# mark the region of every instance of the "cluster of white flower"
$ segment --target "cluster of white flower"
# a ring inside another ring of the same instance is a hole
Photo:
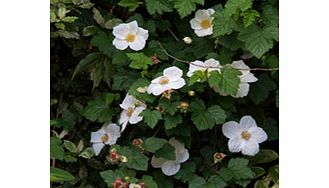
[[[93,148],[95,155],[99,155],[100,152],[105,145],[114,145],[121,134],[125,129],[128,123],[135,124],[143,120],[143,116],[139,116],[141,112],[146,109],[145,103],[128,94],[120,105],[122,109],[119,120],[121,127],[121,131],[119,126],[114,123],[109,123],[97,131],[91,133],[91,138],[90,142],[93,143]],[[232,121],[226,122],[222,127],[223,134],[230,139],[228,144],[230,152],[241,152],[245,155],[255,155],[259,150],[259,143],[263,142],[268,138],[262,128],[257,127],[255,120],[250,116],[243,116],[239,123]],[[148,31],[138,26],[137,20],[124,24],[120,24],[112,29],[115,37],[113,44],[117,49],[122,50],[129,48],[135,51],[141,50],[145,47],[148,36]],[[144,92],[158,96],[166,92],[170,92],[173,90],[182,88],[186,83],[182,77],[184,72],[176,66],[172,66],[163,70],[163,75],[152,80],[149,86],[142,88],[138,88]],[[180,164],[188,160],[189,154],[183,143],[179,142],[175,138],[171,138],[168,143],[175,148],[176,160],[168,160],[153,156],[151,160],[151,165],[155,168],[160,168],[165,175],[170,176],[176,174],[180,168]],[[196,11],[195,16],[189,23],[197,36],[201,37],[213,34],[213,15],[215,11],[211,8],[206,10],[200,10]],[[241,71],[240,82],[239,89],[235,97],[242,97],[247,96],[249,89],[249,83],[258,81],[248,69],[250,68],[241,60],[228,65]],[[196,71],[201,71],[209,77],[211,71],[217,71],[221,74],[221,66],[219,61],[212,58],[203,62],[198,60],[191,62],[187,74],[191,78]],[[188,37],[185,37],[184,41],[187,45],[193,41]],[[129,187],[138,187],[141,185],[131,183]]]

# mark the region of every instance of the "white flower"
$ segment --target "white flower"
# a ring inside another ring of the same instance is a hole
[[[173,67],[166,68],[163,72],[163,76],[161,76],[151,81],[151,83],[148,87],[147,91],[150,95],[152,92],[152,94],[157,96],[168,90],[174,89],[178,89],[184,86],[185,84],[185,80],[182,78],[181,78],[183,74],[182,70],[176,67],[177,66],[171,66]]]
[[[223,124],[222,129],[223,134],[228,138],[229,138],[228,146],[230,151],[233,152],[238,152],[242,151],[242,154],[246,155],[253,156],[259,152],[259,143],[265,142],[264,141],[268,138],[266,133],[262,128],[258,127],[254,119],[250,116],[245,116],[243,117],[242,117],[239,123],[238,123],[234,121],[230,121]]]
[[[131,124],[136,124],[141,121],[142,121],[143,117],[138,115],[142,112],[142,111],[146,109],[146,105],[142,102],[138,100],[132,96],[127,94],[125,98],[120,106],[123,110],[120,115],[119,124],[122,125],[121,133],[126,127],[128,122]]]
[[[197,60],[190,63],[189,70],[187,73],[187,76],[190,77],[192,76],[195,71],[199,71],[206,72],[208,77],[209,75],[210,77],[210,72],[215,70],[219,72],[220,74],[220,67],[221,69],[220,62],[212,58],[210,59],[209,59],[204,62]],[[213,67],[217,67],[218,68],[213,68]]]
[[[170,176],[171,176],[177,173],[180,169],[180,163],[183,163],[189,159],[189,155],[188,151],[185,147],[184,144],[176,140],[174,139],[176,138],[172,138],[169,140],[169,144],[170,144],[175,148],[176,160],[167,160],[162,158],[158,158],[154,156],[152,157],[151,161],[151,165],[155,168],[161,168],[162,171],[165,175]]]
[[[117,140],[121,135],[120,131],[120,127],[115,124],[116,123],[111,123],[107,125],[105,125],[100,129],[98,131],[94,132],[91,133],[91,138],[90,142],[93,143],[93,149],[96,156],[97,156],[105,145],[111,145],[115,144]]]
[[[130,185],[129,183],[129,188],[141,188],[141,185],[132,183]]]
[[[242,74],[242,75],[239,76],[240,80],[241,83],[240,83],[238,91],[235,97],[244,97],[248,95],[249,89],[249,83],[256,82],[258,79],[249,71],[251,70],[240,70]],[[249,69],[249,66],[246,65],[243,61],[244,60],[240,60],[238,61],[232,61],[234,62],[230,65],[234,68],[239,69]]]
[[[125,24],[120,24],[117,26],[113,28],[113,34],[115,38],[112,43],[116,48],[120,50],[124,50],[129,46],[132,50],[136,51],[141,50],[145,47],[146,41],[148,38],[148,30],[146,30],[140,27],[138,27],[137,21],[132,21],[132,22]]]
[[[191,20],[190,21],[191,28],[194,29],[195,34],[200,37],[211,35],[213,32],[213,26],[212,21],[214,18],[210,16],[216,12],[212,9],[206,9],[208,10],[202,9],[200,9],[202,10],[197,10],[195,14],[195,17]]]

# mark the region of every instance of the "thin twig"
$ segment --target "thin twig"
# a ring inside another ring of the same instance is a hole
[[[209,68],[220,69],[221,67],[222,66],[217,67],[213,66],[206,66],[194,64],[195,63],[184,60],[178,58],[168,53],[159,41],[158,43],[162,50],[167,56],[172,58],[177,61],[185,63],[191,64],[195,66],[205,68]],[[241,68],[230,67],[230,68],[240,70],[258,71],[276,71],[280,69],[278,68],[251,68],[247,69]]]
[[[169,28],[167,28],[170,33],[175,39],[177,41],[179,41],[178,37],[174,34],[172,30],[168,27]]]
[[[60,96],[57,108],[56,113],[56,118],[58,118],[60,113],[60,110],[62,102],[63,96],[63,91],[60,95]]]

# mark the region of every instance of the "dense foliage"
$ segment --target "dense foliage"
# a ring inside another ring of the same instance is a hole
[[[193,0],[51,0],[51,114],[50,179],[53,187],[77,187],[81,188],[124,187],[168,188],[173,187],[207,187],[211,188],[230,187],[278,187],[278,71],[278,0],[229,0],[225,1]],[[232,127],[250,126],[255,126],[238,133],[240,139],[235,142],[247,142],[260,134],[258,141],[251,146],[228,146],[234,140]],[[132,29],[134,23],[138,24],[138,33],[134,36],[129,32],[123,39],[118,36],[126,32],[119,27]],[[138,38],[140,44],[132,44]],[[254,148],[259,145],[259,152]]]

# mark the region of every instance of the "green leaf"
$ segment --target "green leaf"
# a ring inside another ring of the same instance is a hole
[[[130,62],[132,63],[128,66],[135,69],[142,69],[146,70],[148,67],[148,65],[151,65],[153,61],[152,60],[151,58],[144,55],[144,53],[128,53],[126,54],[132,62]]]
[[[177,10],[181,18],[183,18],[187,16],[193,12],[195,9],[196,11],[196,4],[199,4],[204,5],[204,0],[178,0],[174,1],[174,6]]]
[[[173,8],[172,4],[168,1],[158,0],[147,0],[145,1],[146,5],[147,11],[152,15],[156,13],[160,14],[160,15],[164,13],[165,12],[171,12],[173,11],[172,7]]]
[[[161,113],[159,111],[147,109],[145,110],[140,114],[144,117],[143,118],[144,122],[151,128],[153,129],[161,118]]]
[[[257,82],[253,84],[251,84],[250,89],[249,96],[252,101],[256,104],[258,104],[263,101],[267,99],[269,95],[272,90],[276,89],[276,83],[267,75],[269,74],[261,74],[259,77]]]
[[[252,0],[228,0],[225,5],[225,12],[224,10],[225,16],[232,16],[234,14],[238,13],[240,11],[244,11],[248,9],[252,6]]]
[[[238,70],[233,69],[229,68],[223,68],[222,67],[220,75],[217,71],[213,71],[210,73],[210,77],[208,78],[209,86],[219,90],[221,92],[234,96],[237,94],[239,88],[240,80],[239,76],[241,75],[241,72]]]
[[[112,64],[117,65],[124,65],[128,60],[127,55],[126,57],[126,53],[119,51],[121,52],[114,53],[112,57]]]
[[[269,173],[274,183],[279,184],[279,166],[277,165],[274,166],[269,168]]]
[[[164,146],[167,142],[166,140],[159,138],[153,137],[149,137],[151,138],[147,138],[143,143],[142,147],[146,150],[152,153],[156,152],[158,150]]]
[[[251,25],[251,24],[255,22],[256,18],[258,18],[260,16],[259,12],[255,11],[257,10],[249,9],[251,10],[248,10],[244,12],[241,14],[243,18],[244,27],[247,27]]]
[[[251,167],[252,170],[255,174],[255,178],[257,178],[263,176],[266,172],[264,168],[259,167],[255,166],[256,167]]]
[[[265,27],[263,28],[260,27],[255,24],[252,24],[252,25],[241,31],[238,37],[238,39],[244,42],[245,42],[245,46],[247,50],[249,50],[252,54],[258,58],[259,58],[267,52],[273,47],[273,39],[277,39],[278,29],[276,26]]]
[[[164,125],[166,130],[168,130],[176,127],[177,125],[182,123],[183,122],[182,117],[181,115],[177,114],[173,116],[169,115],[165,116],[164,121]]]
[[[76,118],[74,114],[69,110],[64,110],[64,111],[61,118],[57,121],[58,125],[62,126],[62,127],[67,130],[71,130],[75,127],[76,121],[75,123]]]
[[[224,10],[220,4],[219,6],[215,7],[215,12],[213,16],[214,16],[213,25],[213,36],[216,37],[232,33],[235,27],[236,27],[237,21],[239,17],[235,15],[231,16],[228,16],[224,15]]]
[[[93,17],[96,22],[101,26],[103,27],[104,25],[105,20],[104,19],[101,14],[100,11],[95,8],[93,8],[92,12],[93,10]]]
[[[160,99],[160,100],[159,104],[164,111],[166,113],[170,113],[168,114],[173,115],[175,114],[177,110],[177,106],[179,105],[179,102],[171,102],[165,98],[164,98]]]
[[[123,20],[121,20],[117,18],[112,18],[114,19],[110,19],[105,22],[104,27],[104,28],[109,29],[113,29],[113,28],[123,22],[121,21]]]
[[[175,148],[171,145],[168,143],[167,143],[162,146],[164,147],[162,147],[155,152],[155,157],[161,158],[159,157],[169,160],[176,160]]]
[[[78,153],[79,152],[78,149],[74,143],[68,140],[64,140],[63,146],[71,152],[74,153]]]
[[[142,177],[142,180],[145,184],[147,188],[158,188],[158,186],[156,182],[155,182],[151,176],[145,175]]]
[[[129,8],[130,13],[131,12],[135,10],[137,7],[138,9],[139,3],[139,1],[137,0],[122,0],[117,4],[123,7],[125,7]]]
[[[204,187],[205,182],[206,183],[205,179],[199,176],[195,175],[194,176],[189,183],[189,187],[187,188],[195,188]]]
[[[267,133],[268,139],[267,141],[271,141],[276,140],[279,138],[279,130],[277,124],[277,122],[272,118],[267,118],[263,123],[263,125],[261,126],[265,131]]]
[[[55,137],[51,137],[50,140],[50,158],[53,159],[63,160],[64,156],[64,150],[62,146],[61,145],[62,141],[59,139]]]
[[[194,174],[196,170],[196,164],[193,162],[188,162],[190,163],[186,163],[182,164],[181,169],[179,171],[175,176],[175,178],[180,180],[184,183],[186,183],[190,181],[191,181],[191,177],[192,177],[196,174]]]
[[[142,78],[141,78],[137,80],[131,85],[129,90],[128,93],[129,94],[140,100],[145,101],[151,103],[156,99],[156,97],[147,93],[146,92],[142,93],[137,90],[139,88],[144,88],[148,86],[149,86],[150,82],[149,80]]]
[[[131,168],[136,170],[147,171],[148,166],[148,162],[149,158],[143,154],[141,152],[139,149],[133,146],[125,146],[123,147],[118,147],[117,150],[119,154],[127,157],[128,161],[127,163],[120,163],[123,165],[127,165],[128,168]]]
[[[215,120],[213,118],[211,113],[207,111],[201,111],[198,113],[192,113],[192,118],[191,118],[194,124],[199,131],[205,130],[208,129],[212,129],[215,125]]]
[[[71,181],[75,179],[75,177],[69,172],[65,170],[54,167],[50,167],[50,181],[52,182],[56,182]]]
[[[224,123],[226,119],[226,115],[224,110],[218,105],[214,105],[210,107],[207,110],[211,115],[213,119],[214,119],[216,124],[220,124]]]
[[[211,176],[208,180],[207,185],[206,183],[207,188],[223,188],[227,186],[226,182],[218,175],[215,175]]]
[[[243,179],[250,179],[254,177],[254,174],[252,170],[248,166],[248,162],[250,162],[246,159],[240,158],[234,158],[230,160],[228,164],[228,169],[232,171],[233,175],[234,178],[238,180]]]
[[[263,149],[258,152],[260,153],[258,153],[253,157],[248,157],[250,161],[251,164],[259,164],[268,163],[273,161],[279,158],[278,154],[275,151],[267,149]]]
[[[85,149],[84,148],[83,152],[80,153],[79,156],[86,159],[89,159],[94,156],[94,152],[92,147],[89,147]]]
[[[95,64],[100,62],[101,58],[104,55],[100,53],[90,53],[92,54],[88,54],[85,58],[80,61],[78,65],[75,69],[72,76],[72,78],[73,80],[75,76],[82,71],[85,70],[91,66]]]
[[[136,73],[132,73],[132,74],[128,72],[120,72],[122,73],[114,74],[112,80],[113,80],[112,87],[113,90],[123,91],[124,90],[128,90],[133,83],[138,79],[138,75]],[[136,93],[138,92],[136,91],[135,91]],[[136,97],[135,94],[134,96]]]
[[[254,185],[254,188],[268,188],[269,187],[267,183],[265,181],[261,180],[257,180]]]
[[[99,28],[95,26],[91,25],[93,26],[90,26],[84,27],[82,32],[83,34],[83,36],[91,36],[96,34],[99,30]]]
[[[108,93],[104,95],[96,98],[88,102],[88,104],[80,113],[89,120],[95,122],[93,121],[103,122],[107,122],[111,120],[112,119],[113,111],[110,106],[110,104],[114,101],[119,99],[119,95],[117,94]]]
[[[109,55],[114,52],[114,48],[112,44],[113,36],[110,36],[106,34],[106,33],[102,31],[98,31],[91,39],[90,44],[97,47],[103,54]]]
[[[207,73],[203,71],[199,70],[194,72],[193,73],[189,80],[189,86],[191,86],[196,83],[199,82],[201,83],[206,81],[207,79]]]

